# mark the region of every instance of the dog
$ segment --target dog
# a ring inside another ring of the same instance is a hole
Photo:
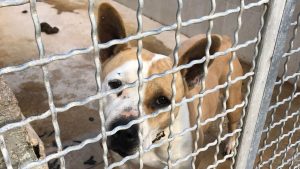
[[[141,112],[138,111],[139,93],[138,86],[125,89],[115,94],[111,94],[103,98],[105,122],[105,126],[107,130],[113,130],[116,126],[125,125],[141,116],[150,115],[155,112],[171,105],[172,91],[171,85],[173,77],[169,74],[162,77],[156,78],[144,83],[140,91],[142,96],[141,105]],[[116,134],[109,136],[107,142],[109,151],[115,161],[117,161],[124,157],[137,153],[140,145],[145,149],[155,143],[159,142],[168,138],[169,134],[170,116],[171,112],[164,112],[153,118],[150,118],[125,130],[120,130]],[[138,80],[138,75],[137,48],[127,43],[123,44],[114,45],[108,48],[100,50],[100,58],[102,66],[102,72],[101,76],[103,92],[119,88],[125,84],[132,83]],[[98,37],[101,43],[104,43],[114,39],[121,39],[126,37],[126,33],[123,21],[117,10],[107,3],[101,3],[98,9]],[[175,83],[176,89],[176,94],[174,97],[176,104],[186,98],[190,98],[201,91],[200,79],[204,76],[204,62],[180,71],[176,72],[176,79]],[[194,151],[194,145],[195,133],[199,132],[200,137],[198,142],[199,146],[203,144],[204,134],[208,127],[208,125],[200,127],[197,131],[187,133],[172,140],[172,145],[170,151],[170,159],[172,163],[179,158],[183,158]],[[197,35],[182,43],[179,49],[179,61],[178,65],[183,65],[205,57],[205,51],[208,41],[204,35]],[[141,71],[143,78],[172,69],[173,63],[172,57],[150,52],[146,49],[142,49],[141,55],[143,66]],[[200,99],[196,99],[179,107],[174,108],[172,113],[175,117],[171,127],[173,133],[178,133],[196,124],[197,116],[197,106]],[[228,61],[232,57],[232,53],[211,60],[208,66],[208,72],[205,78],[205,89],[210,89],[218,85],[226,82],[229,69]],[[154,168],[162,168],[166,166],[168,161],[168,144],[166,143],[161,146],[153,149],[148,152],[143,153],[142,158],[145,167]],[[218,105],[220,101],[221,91],[217,91],[204,96],[201,108],[202,112],[200,119],[203,121],[216,115]],[[231,42],[229,37],[217,35],[211,35],[211,42],[210,54],[225,50],[231,47]],[[229,86],[229,97],[227,103],[227,108],[231,108],[237,104],[241,103],[242,96],[241,89],[242,84],[240,81]],[[229,123],[228,127],[229,133],[237,128],[240,118],[241,108],[228,114]],[[232,79],[242,75],[243,71],[239,61],[236,57],[232,63],[234,68],[231,75]],[[234,150],[235,142],[235,135],[229,139],[225,152],[229,153]],[[175,168],[191,168],[192,159],[187,160],[173,167]],[[137,168],[139,161],[137,158],[129,162],[128,166],[121,166],[124,168]],[[197,157],[196,167],[201,160]]]

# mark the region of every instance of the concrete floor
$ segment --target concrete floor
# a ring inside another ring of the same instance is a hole
[[[79,0],[66,1],[54,0],[47,1],[38,3],[38,11],[41,22],[47,22],[53,26],[57,26],[60,30],[57,34],[49,35],[42,33],[43,40],[47,54],[61,53],[69,50],[73,48],[83,48],[91,45],[90,34],[90,24],[87,12],[87,8],[86,4]],[[20,6],[0,9],[0,67],[16,65],[38,58],[37,48],[34,39],[33,25],[29,13],[21,13],[25,10],[29,11],[29,5],[24,5]],[[76,101],[96,93],[96,84],[94,79],[95,67],[91,55],[79,55],[63,61],[56,61],[48,65],[50,76],[50,80],[54,95],[55,105],[58,107],[62,106],[71,101]],[[42,73],[40,68],[36,67],[20,72],[4,75],[5,79],[14,92],[18,100],[23,114],[27,117],[40,114],[48,110],[47,94],[44,87]],[[97,112],[97,103],[93,102],[87,105],[74,108],[58,115],[61,132],[61,136],[64,147],[77,144],[83,140],[97,135],[100,131],[100,127],[99,116]],[[70,153],[66,157],[67,168],[78,169],[101,168],[103,162],[100,144],[96,143],[85,146],[82,150]],[[145,48],[158,53],[169,54],[174,46],[174,39],[169,37],[174,37],[174,32],[167,32],[157,36],[153,36],[145,39],[144,43]],[[34,122],[31,124],[43,141],[45,145],[47,153],[50,154],[56,151],[54,139],[54,132],[51,121],[51,117],[46,119]],[[125,18],[126,27],[129,34],[135,31],[135,17],[134,12],[114,2],[114,4]],[[205,168],[212,163],[215,147],[211,147],[205,154],[201,154],[202,163],[200,168]],[[218,131],[216,122],[206,134],[206,144],[216,139]],[[144,18],[145,31],[155,28],[159,28],[160,24],[152,21],[148,18]],[[58,160],[49,161],[49,167],[52,169],[58,168]],[[292,87],[290,85],[286,85],[283,92],[285,96],[289,95]],[[282,116],[284,109],[283,105],[278,111],[275,119],[279,120]],[[228,160],[217,167],[227,169],[232,161]],[[285,133],[293,126],[293,121],[288,121],[287,125],[284,129]],[[296,98],[293,106],[293,110],[297,110],[299,105],[300,99]],[[271,132],[271,138],[276,138],[278,133],[278,127]],[[264,158],[268,158],[272,156],[272,151],[269,150],[264,153]],[[296,133],[293,138],[293,141],[300,138],[300,134]],[[287,141],[283,141],[279,148],[285,147]],[[274,161],[276,165],[282,160],[279,158]],[[225,143],[222,142],[220,150],[224,149]],[[244,64],[244,72],[250,69]],[[219,155],[219,159],[223,157],[222,150]],[[226,133],[226,126],[224,123],[224,129]],[[183,35],[182,40],[187,39]],[[292,149],[289,154],[293,153]]]

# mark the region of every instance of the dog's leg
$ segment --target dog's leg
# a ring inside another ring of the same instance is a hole
[[[198,131],[199,133],[198,148],[198,149],[204,145],[204,133],[202,128],[201,127],[197,130],[200,130]],[[195,163],[195,165],[196,167],[200,165],[201,159],[198,157],[197,156]],[[193,145],[194,147],[194,142]],[[196,151],[195,149],[194,151]]]
[[[229,88],[229,97],[227,103],[227,105],[228,109],[232,108],[238,104],[242,103],[241,102],[242,97],[242,93],[241,88],[242,84],[243,83],[239,82],[234,84]],[[237,129],[240,120],[241,114],[241,108],[240,108],[235,111],[228,114],[227,116],[229,121],[228,128],[228,133],[230,133]],[[228,154],[232,153],[233,149],[234,150],[236,139],[236,135],[230,137],[225,149],[225,153]]]

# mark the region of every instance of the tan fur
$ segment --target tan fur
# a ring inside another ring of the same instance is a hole
[[[155,97],[162,94],[169,97],[170,101],[171,100],[172,94],[171,81],[172,83],[172,75],[168,74],[170,75],[166,75],[161,78],[157,78],[145,84],[146,87],[144,96],[145,96],[144,104],[146,112],[146,114],[153,113],[155,110],[151,108],[150,103]],[[172,61],[168,58],[166,59],[162,59],[155,62],[150,66],[148,76],[165,72],[166,70],[170,70],[172,67]],[[149,119],[149,124],[154,128],[159,128],[163,129],[169,125],[169,113],[165,112],[154,118]],[[176,79],[176,93],[175,100],[176,102],[180,102],[184,95],[184,89],[182,88],[183,84],[181,75],[180,73],[176,73],[177,78]],[[178,106],[173,112],[176,116],[178,112],[179,108]]]
[[[228,61],[232,57],[232,53],[222,56],[210,61],[211,63],[208,69],[208,73],[205,79],[205,89],[211,89],[218,85],[226,82],[227,74],[229,70],[229,66]],[[221,91],[217,91],[204,96],[202,104],[202,111],[201,122],[207,119],[215,116],[220,99]],[[230,109],[236,105],[241,103],[242,96],[241,91],[242,82],[240,81],[229,87],[229,97],[227,103],[227,109]],[[228,131],[231,132],[237,128],[238,123],[240,119],[240,115],[241,109],[237,109],[237,110],[227,115],[229,122],[228,127]],[[205,35],[198,35],[182,43],[180,54],[180,57],[200,39],[204,38]],[[196,123],[197,111],[197,106],[199,102],[199,99],[195,99],[194,101],[188,104],[190,115],[190,122],[192,127]],[[233,60],[233,66],[234,68],[230,78],[233,79],[244,74],[240,63],[237,59]],[[229,37],[224,36],[220,38],[222,38],[221,45],[218,51],[224,51],[229,48],[230,48],[232,44]],[[191,90],[187,91],[187,97],[189,98],[198,93],[202,90],[199,85]],[[199,145],[203,145],[203,133],[208,129],[208,125],[201,127],[199,131],[201,137],[198,143]],[[198,165],[201,159],[197,159],[197,163]],[[235,139],[235,136],[231,138],[231,139]]]
[[[105,2],[99,9],[99,30],[98,32],[101,43],[114,39],[126,38],[124,24],[121,17],[115,9]],[[107,49],[102,49],[100,52],[103,70],[102,75],[103,79],[109,73],[129,60],[136,60],[136,48],[132,48],[129,44],[124,44],[120,45],[115,45]],[[203,64],[197,64],[190,68],[181,71],[177,73],[176,84],[176,94],[175,98],[177,103],[181,101],[183,97],[190,98],[201,91],[200,85],[196,83],[203,69]],[[151,106],[151,101],[156,96],[163,95],[171,98],[172,94],[171,85],[172,75],[166,75],[163,77],[157,78],[144,84],[146,89],[144,94],[143,109],[147,115],[155,111]],[[207,40],[205,35],[197,35],[184,42],[181,46],[179,52],[179,65],[190,63],[193,60],[200,59],[205,56],[205,49],[207,45]],[[207,75],[205,79],[205,89],[211,89],[220,84],[225,83],[229,69],[228,60],[232,57],[232,53],[227,54],[210,61]],[[221,91],[217,91],[204,96],[201,111],[202,109],[201,122],[216,115],[218,106],[220,99]],[[241,103],[242,96],[241,91],[242,82],[240,81],[229,87],[229,97],[227,103],[227,109],[231,108],[237,104]],[[213,35],[210,53],[214,53],[218,51],[224,51],[232,46],[231,39],[225,36]],[[162,59],[155,61],[150,65],[148,77],[153,74],[162,73],[172,68],[173,62],[171,58]],[[170,119],[168,111],[154,118],[148,120],[151,127],[165,129],[169,124]],[[228,114],[229,123],[227,129],[231,132],[236,129],[240,118],[240,109]],[[196,123],[197,107],[200,99],[196,99],[192,102],[188,103],[189,114],[190,118],[190,127]],[[243,70],[238,59],[234,59],[233,64],[234,68],[231,75],[231,80],[239,76],[243,75]],[[148,62],[152,60],[155,54],[144,49],[142,51],[142,58],[143,62]],[[208,127],[208,125],[199,128],[200,138],[198,143],[202,146],[204,134]],[[179,106],[174,111],[175,116],[178,114]],[[200,159],[197,157],[196,166],[198,166]],[[233,136],[230,140],[235,140],[235,136]]]
[[[122,53],[119,53],[114,56],[110,56],[112,57],[106,59],[102,64],[103,66],[102,77],[105,77],[108,73],[113,71],[116,68],[120,66],[126,62],[132,60],[137,60],[137,54],[136,56],[137,48],[133,47],[122,51]],[[152,52],[145,50],[143,50],[142,53],[142,60],[145,61],[150,61],[154,55]]]

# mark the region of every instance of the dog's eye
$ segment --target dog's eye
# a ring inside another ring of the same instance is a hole
[[[116,89],[120,87],[121,85],[122,87],[122,82],[120,80],[116,79],[109,81],[108,84],[109,85],[111,89]]]
[[[171,104],[171,101],[165,96],[160,96],[156,98],[154,102],[154,107],[157,108],[162,108],[167,106]]]

